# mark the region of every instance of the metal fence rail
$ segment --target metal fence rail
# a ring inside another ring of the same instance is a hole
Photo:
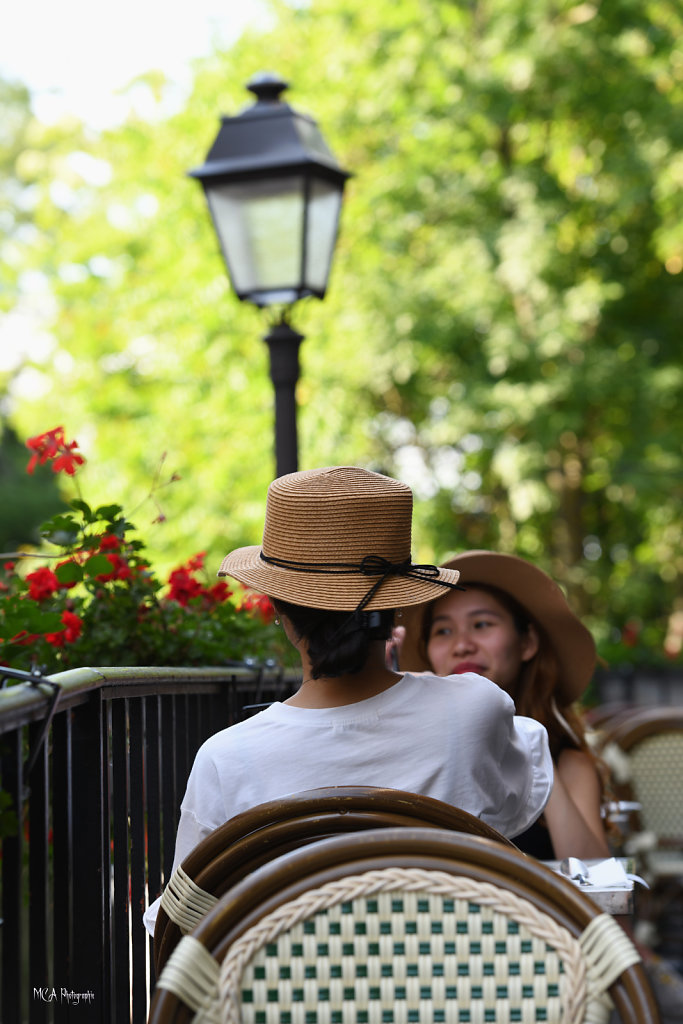
[[[621,666],[615,669],[602,668],[597,671],[593,683],[596,696],[600,704],[615,704],[620,703],[639,706],[656,704],[667,705],[683,705],[683,667],[678,663],[669,667]]]
[[[62,1024],[145,1024],[153,983],[151,944],[142,924],[142,909],[158,894],[170,874],[180,804],[194,755],[201,743],[217,730],[251,715],[258,706],[285,697],[295,689],[296,677],[244,664],[222,668],[83,668],[0,689],[0,1020],[5,1024]],[[605,674],[596,680],[599,700],[680,703],[683,698],[683,680],[677,671],[670,673]],[[17,812],[15,829],[7,810]]]
[[[43,682],[27,682],[0,690],[0,782],[6,806],[0,805],[0,834],[5,833],[1,846],[0,1019],[6,1024],[73,1021],[101,1024],[146,1022],[152,978],[151,942],[142,924],[142,910],[159,892],[170,874],[180,803],[196,749],[214,732],[253,713],[254,706],[288,696],[295,682],[278,671],[244,665],[225,668],[86,668],[55,674]],[[12,825],[11,810],[17,813],[16,829]]]

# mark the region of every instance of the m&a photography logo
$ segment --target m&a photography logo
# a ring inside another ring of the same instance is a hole
[[[93,991],[77,992],[73,990],[62,987],[49,986],[38,987],[33,986],[33,999],[38,1002],[65,1004],[76,1006],[80,1004],[90,1004],[94,1001],[95,995]]]

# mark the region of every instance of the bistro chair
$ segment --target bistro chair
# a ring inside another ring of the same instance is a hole
[[[638,706],[622,701],[610,701],[583,710],[582,719],[587,728],[599,732],[610,726],[612,722],[616,722],[619,718],[627,715],[638,709]]]
[[[666,705],[635,709],[609,721],[603,731],[603,746],[598,751],[613,771],[614,788],[622,807],[630,808],[624,832],[623,853],[637,858],[637,870],[648,879],[651,888],[639,893],[636,929],[660,955],[676,964],[683,963],[683,792],[679,783],[683,775],[683,708]]]
[[[234,817],[206,837],[188,856],[174,873],[163,893],[154,932],[154,958],[157,977],[182,934],[190,932],[222,894],[255,868],[287,851],[339,832],[353,832],[382,827],[413,826],[437,827],[479,835],[510,845],[510,841],[478,818],[460,809],[426,796],[386,788],[353,786],[318,788],[262,804]]]
[[[330,837],[272,860],[234,886],[177,946],[157,983],[148,1024],[209,1024],[427,1024],[471,1021],[501,1024],[542,1020],[549,1024],[602,1024],[616,1007],[622,1024],[657,1024],[660,1017],[637,951],[619,924],[568,881],[512,847],[478,836],[431,828],[399,828]]]
[[[618,716],[605,724],[602,741],[598,751],[608,764],[615,766],[616,788],[621,799],[634,801],[639,807],[634,823],[636,834],[629,841],[643,856],[645,870],[654,879],[683,876],[683,791],[679,783],[683,776],[683,708],[661,706],[636,709]]]
[[[636,813],[641,807],[634,799],[632,789],[623,783],[630,778],[631,768],[627,754],[613,742],[607,743],[606,736],[621,722],[640,710],[639,706],[620,701],[610,701],[585,710],[582,716],[586,731],[586,741],[603,763],[610,776],[609,794],[604,797],[602,808],[602,816],[608,831],[611,851],[621,856],[633,832],[639,828]]]

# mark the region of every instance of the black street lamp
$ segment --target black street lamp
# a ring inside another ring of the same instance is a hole
[[[271,376],[275,389],[275,439],[277,476],[298,469],[295,386],[299,375],[298,350],[303,337],[289,325],[287,311],[293,303],[309,295],[324,298],[336,240],[344,185],[350,175],[339,166],[311,116],[296,112],[279,97],[288,85],[275,74],[263,73],[254,77],[246,86],[256,97],[256,102],[234,117],[222,117],[220,130],[202,166],[188,173],[202,183],[231,282],[239,299],[263,307],[277,304],[285,309],[264,338],[269,347]]]

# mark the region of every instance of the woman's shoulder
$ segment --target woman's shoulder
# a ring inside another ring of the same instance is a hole
[[[445,687],[456,687],[460,689],[478,689],[482,691],[492,690],[504,694],[505,692],[498,685],[488,678],[473,672],[465,672],[452,675],[438,675],[431,670],[417,672],[406,671],[403,678],[410,677],[426,682],[431,685],[439,685]]]
[[[511,697],[495,683],[483,676],[470,672],[447,676],[440,676],[429,671],[416,673],[404,673],[404,685],[415,688],[415,692],[424,700],[431,697],[445,709],[449,705],[461,711],[467,707],[473,714],[482,713],[489,714],[497,712],[504,716],[514,713],[514,703]]]
[[[253,734],[258,734],[266,723],[272,720],[279,705],[275,702],[257,713],[245,719],[228,725],[214,733],[203,742],[197,753],[198,758],[210,759],[242,743],[249,743]]]
[[[556,759],[556,768],[566,785],[570,787],[574,784],[580,784],[586,780],[598,779],[599,774],[596,762],[593,756],[589,751],[570,746],[566,746],[561,750]]]

